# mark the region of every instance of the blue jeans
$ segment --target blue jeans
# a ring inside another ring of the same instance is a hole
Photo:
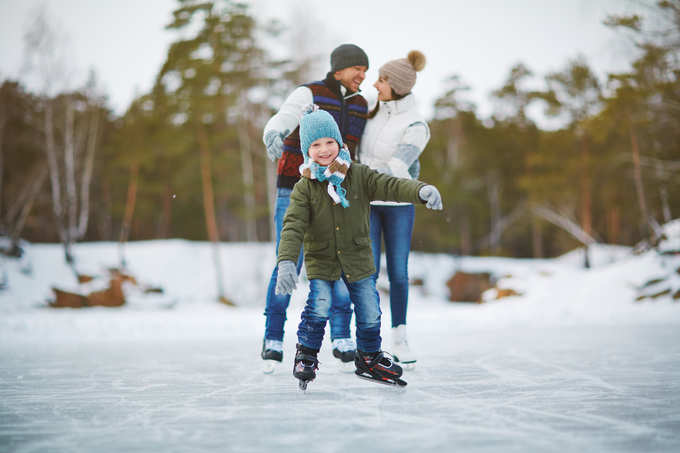
[[[356,327],[356,336],[357,348],[364,352],[372,352],[379,351],[381,346],[380,328],[381,316],[378,293],[375,284],[375,280],[371,277],[351,283],[346,280],[343,273],[342,281],[329,281],[318,279],[310,279],[310,290],[306,304],[301,316],[301,321],[298,328],[298,342],[304,346],[318,351],[322,344],[325,326],[335,301],[331,296],[338,285],[345,285],[349,290],[349,294],[354,307]]]
[[[286,313],[290,300],[290,295],[279,295],[275,294],[278,265],[273,271],[270,279],[267,294],[266,305],[264,314],[266,318],[265,327],[265,339],[282,341],[284,336],[284,325],[287,318]],[[331,332],[331,339],[344,338],[350,338],[350,324],[352,313],[351,303],[347,287],[341,281],[334,289],[332,296],[334,304],[330,314]],[[277,255],[282,227],[285,213],[290,203],[290,196],[292,189],[278,187],[275,207],[276,249]],[[303,261],[303,252],[301,248],[297,265],[298,275]]]
[[[414,205],[390,206],[381,206],[371,205],[370,212],[370,235],[375,263],[376,273],[373,277],[376,281],[380,270],[381,246],[381,238],[384,238],[388,278],[390,283],[390,304],[392,328],[406,323],[406,317],[408,301],[409,282],[408,275],[408,264],[415,213]]]

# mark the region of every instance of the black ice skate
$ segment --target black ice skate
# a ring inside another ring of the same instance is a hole
[[[297,343],[297,350],[294,363],[293,374],[299,381],[299,388],[304,391],[305,391],[309,382],[315,379],[318,366],[317,351],[303,346]]]
[[[381,351],[370,353],[361,352],[357,348],[355,360],[356,371],[355,372],[358,377],[384,384],[391,385],[406,386],[408,383],[400,378],[403,372],[402,368],[394,362],[394,360],[385,353]]]

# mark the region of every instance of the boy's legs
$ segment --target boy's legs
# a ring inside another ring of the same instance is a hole
[[[309,283],[310,289],[306,304],[301,316],[301,320],[298,327],[298,343],[308,349],[316,351],[320,350],[324,336],[325,326],[329,316],[333,288],[338,282],[316,279],[311,279]]]
[[[350,325],[352,314],[351,302],[348,289],[344,281],[340,278],[333,286],[331,297],[331,305],[329,317],[330,325],[331,340],[342,339],[349,339],[351,336],[350,329]]]
[[[375,352],[380,350],[381,346],[380,328],[381,316],[379,301],[379,296],[375,284],[375,280],[372,276],[352,283],[349,282],[344,278],[349,291],[350,297],[354,305],[356,328],[356,333],[357,349],[363,352]]]
[[[284,326],[286,319],[286,313],[290,300],[291,295],[276,295],[275,291],[278,268],[276,265],[270,278],[267,294],[266,305],[264,314],[266,317],[264,339],[269,340],[283,341],[284,331]],[[290,203],[290,199],[291,189],[283,188],[278,188],[275,209],[275,214],[274,218],[276,230],[276,253],[278,250],[283,220],[286,210]],[[303,259],[302,248],[301,250],[297,265],[298,274],[300,271]]]

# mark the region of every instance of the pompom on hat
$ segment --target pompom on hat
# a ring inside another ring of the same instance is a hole
[[[415,84],[417,76],[417,72],[421,71],[425,67],[426,59],[423,53],[417,50],[412,50],[408,53],[407,58],[403,58],[390,61],[381,66],[379,70],[379,75],[385,79],[397,95],[404,95],[409,93]]]

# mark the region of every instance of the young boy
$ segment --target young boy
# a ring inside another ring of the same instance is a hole
[[[303,115],[300,124],[300,139],[304,162],[300,167],[301,178],[294,187],[284,220],[278,252],[277,294],[292,294],[297,282],[296,264],[302,243],[304,243],[304,258],[311,289],[298,328],[298,342],[293,373],[300,381],[300,387],[304,390],[308,382],[315,378],[318,367],[317,353],[320,349],[331,304],[331,294],[336,281],[342,278],[347,285],[355,311],[357,351],[355,358],[356,375],[385,383],[406,385],[400,378],[403,370],[381,351],[379,296],[372,276],[375,272],[369,233],[369,209],[371,200],[384,200],[417,203],[426,202],[429,209],[442,210],[441,197],[436,188],[419,181],[397,178],[380,173],[358,163],[352,163],[336,123],[328,112],[317,110]]]

